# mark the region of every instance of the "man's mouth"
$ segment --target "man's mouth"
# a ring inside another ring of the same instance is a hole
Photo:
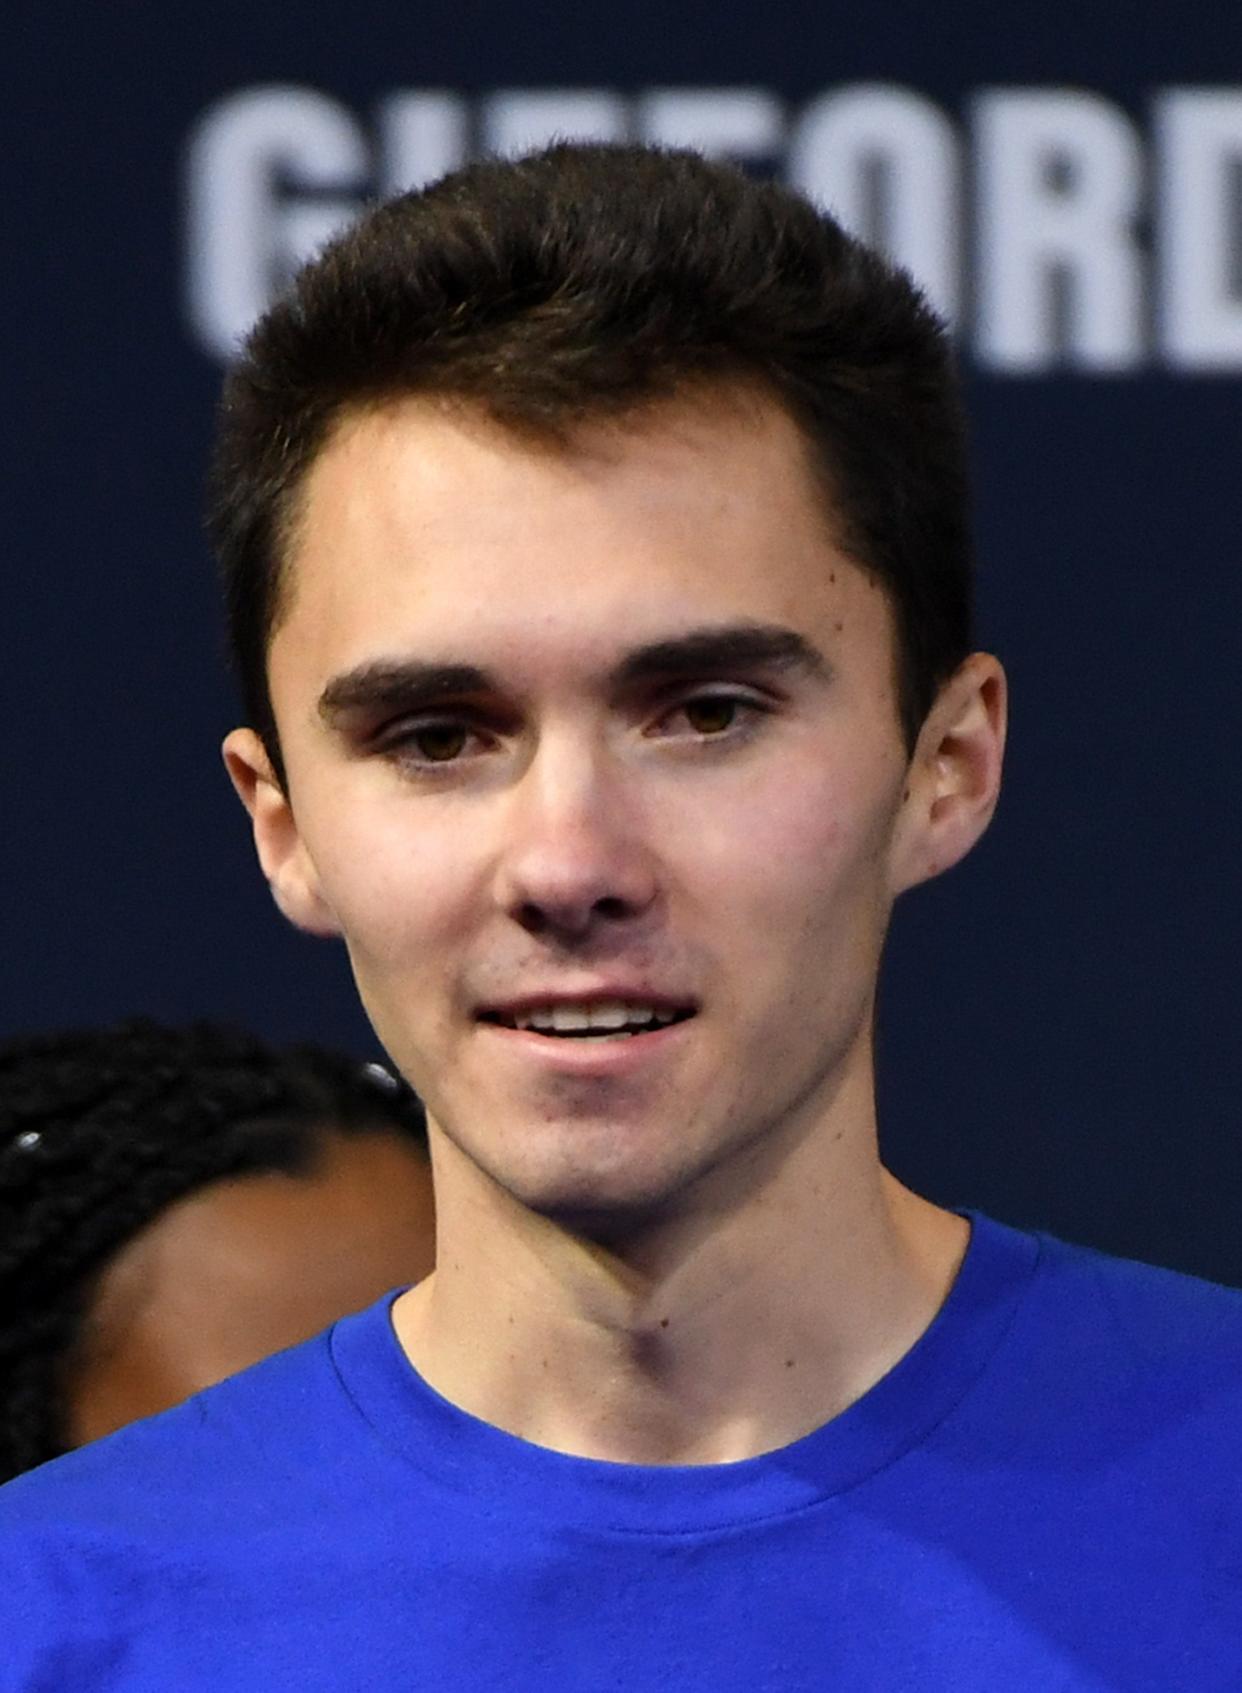
[[[512,1011],[489,1010],[479,1013],[480,1021],[553,1038],[600,1040],[614,1040],[652,1033],[688,1019],[695,1014],[694,1008],[607,1000],[594,1002],[535,1005]]]

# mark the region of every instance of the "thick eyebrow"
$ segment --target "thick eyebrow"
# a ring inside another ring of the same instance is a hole
[[[489,672],[472,665],[414,661],[376,660],[361,665],[332,679],[323,689],[318,700],[319,717],[331,725],[348,716],[362,713],[407,712],[435,705],[449,698],[493,692],[497,684]]]
[[[614,671],[614,680],[620,687],[651,680],[714,676],[740,670],[798,671],[811,678],[825,679],[831,674],[827,659],[806,638],[785,626],[745,622],[730,625],[705,627],[640,647],[628,655]]]
[[[811,677],[826,678],[831,670],[824,656],[800,634],[781,625],[746,623],[701,628],[639,647],[624,657],[610,675],[614,686],[625,688],[641,682],[716,676],[740,670],[799,671]],[[371,660],[330,680],[319,695],[318,710],[321,719],[332,727],[348,716],[412,712],[441,704],[448,699],[497,693],[500,686],[492,673],[474,665],[429,661]]]

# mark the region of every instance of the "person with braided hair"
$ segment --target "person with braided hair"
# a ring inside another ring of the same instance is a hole
[[[384,1069],[317,1046],[278,1048],[240,1030],[205,1022],[177,1028],[137,1019],[111,1027],[19,1038],[0,1048],[0,1481],[173,1404],[426,1274],[433,1262],[433,1221],[423,1113],[410,1089]]]

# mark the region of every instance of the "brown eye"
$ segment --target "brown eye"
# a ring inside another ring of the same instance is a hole
[[[421,728],[411,738],[419,756],[428,762],[448,762],[460,757],[465,750],[468,738],[468,730],[460,724],[446,723],[428,725]]]
[[[696,734],[709,735],[722,733],[733,726],[737,716],[738,702],[734,699],[724,696],[702,698],[686,702],[683,708],[687,722]]]

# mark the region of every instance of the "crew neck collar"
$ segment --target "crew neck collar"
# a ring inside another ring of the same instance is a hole
[[[964,1212],[972,1231],[966,1255],[943,1305],[921,1337],[885,1376],[841,1414],[791,1444],[754,1458],[724,1464],[645,1466],[574,1457],[532,1444],[462,1410],[433,1389],[405,1358],[390,1317],[399,1289],[371,1308],[336,1324],[329,1337],[332,1361],[344,1390],[382,1443],[439,1486],[471,1496],[488,1512],[583,1524],[622,1533],[672,1534],[722,1528],[804,1509],[858,1484],[922,1442],[970,1390],[1006,1332],[1039,1258],[1039,1240],[972,1212]]]

